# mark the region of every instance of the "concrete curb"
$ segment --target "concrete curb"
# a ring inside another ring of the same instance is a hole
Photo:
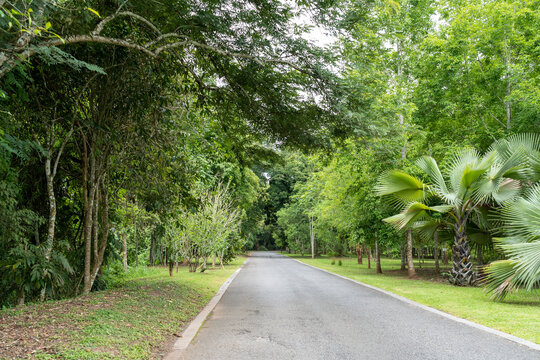
[[[540,345],[532,342],[509,334],[501,331],[496,330],[474,322],[454,316],[439,310],[419,303],[393,293],[358,281],[309,264],[303,262],[299,260],[287,256],[283,256],[299,263],[341,278],[376,291],[380,292],[406,303],[420,308],[443,317],[469,326],[509,340],[521,345],[540,352]]]
[[[176,360],[183,359],[183,353],[196,335],[210,313],[218,303],[232,282],[248,261],[249,261],[249,257],[222,285],[216,294],[181,334],[182,336],[177,339],[173,346],[171,351],[162,360]]]

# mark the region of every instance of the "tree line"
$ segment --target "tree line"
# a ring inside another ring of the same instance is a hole
[[[354,127],[347,137],[333,141],[331,150],[307,156],[294,152],[285,154],[288,165],[275,168],[275,189],[283,187],[282,178],[287,178],[286,200],[274,202],[277,216],[269,228],[277,247],[300,253],[343,255],[356,252],[360,263],[365,255],[376,263],[376,272],[382,272],[381,254],[401,258],[401,267],[412,278],[417,277],[414,258],[423,258],[428,251],[434,257],[436,270],[440,272],[439,258],[453,261],[448,280],[457,285],[486,284],[496,300],[517,288],[533,289],[539,286],[538,216],[538,181],[540,153],[540,118],[538,110],[538,54],[534,49],[539,37],[533,29],[540,19],[539,3],[535,1],[394,1],[378,3],[370,8],[359,2],[353,3],[342,24],[339,47],[344,65],[342,82],[348,91],[341,99],[344,119],[353,119]]]
[[[207,261],[225,263],[243,249],[258,225],[249,214],[254,212],[264,183],[252,169],[258,162],[278,157],[266,143],[307,148],[320,146],[337,127],[335,111],[336,76],[329,69],[330,54],[303,39],[305,29],[292,27],[291,20],[301,8],[275,1],[180,1],[174,2],[57,0],[0,1],[0,104],[0,305],[5,306],[85,294],[106,287],[102,273],[116,267],[167,264],[171,270],[179,262],[204,271]]]
[[[243,249],[287,248],[301,252],[343,254],[353,250],[361,262],[365,253],[381,273],[380,257],[383,252],[401,258],[403,270],[415,277],[413,255],[453,253],[455,284],[473,284],[477,278],[471,256],[481,265],[500,259],[489,268],[492,290],[502,296],[513,288],[538,286],[538,237],[534,227],[537,201],[539,110],[538,25],[539,1],[399,1],[345,0],[286,3],[279,1],[177,1],[173,2],[78,0],[0,0],[0,289],[2,306],[72,296],[104,288],[103,273],[115,267],[167,264],[170,272],[182,262],[192,270],[205,271],[209,262],[222,264]],[[336,37],[336,43],[323,49],[304,38],[309,29],[295,20],[306,16]]]

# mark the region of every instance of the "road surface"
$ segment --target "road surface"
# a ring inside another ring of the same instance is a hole
[[[502,359],[506,360],[531,359],[540,360],[539,352],[489,333],[443,317],[379,292],[304,265],[275,253],[266,252],[253,254],[231,285],[183,355],[185,359],[280,359],[378,359],[406,360],[443,359]]]

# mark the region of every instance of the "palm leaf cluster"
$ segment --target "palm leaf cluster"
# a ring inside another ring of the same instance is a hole
[[[522,198],[503,207],[497,215],[503,221],[506,237],[494,239],[496,246],[506,254],[508,259],[494,262],[487,267],[488,281],[487,289],[493,293],[492,297],[497,300],[502,300],[512,289],[521,288],[528,290],[540,287],[540,184],[535,186]]]
[[[473,285],[476,281],[476,274],[470,261],[471,255],[467,230],[475,227],[483,238],[486,234],[486,210],[510,202],[519,197],[525,184],[539,180],[540,150],[540,137],[536,134],[519,134],[506,140],[496,141],[484,155],[473,149],[464,149],[455,153],[443,172],[434,158],[425,156],[417,160],[415,164],[423,173],[428,181],[424,181],[400,170],[394,170],[386,173],[380,178],[376,190],[379,195],[387,197],[400,212],[384,220],[399,229],[416,228],[422,231],[430,232],[433,226],[429,221],[435,213],[439,213],[439,222],[454,233],[453,255],[453,265],[450,281],[457,285]]]

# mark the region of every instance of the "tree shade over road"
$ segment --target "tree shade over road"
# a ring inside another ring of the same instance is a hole
[[[497,336],[426,311],[386,295],[300,264],[292,260],[270,252],[258,252],[253,255],[237,277],[201,329],[184,355],[185,359],[352,359],[366,358],[389,359],[456,359],[456,353],[466,354],[468,359],[537,359],[540,353]]]

